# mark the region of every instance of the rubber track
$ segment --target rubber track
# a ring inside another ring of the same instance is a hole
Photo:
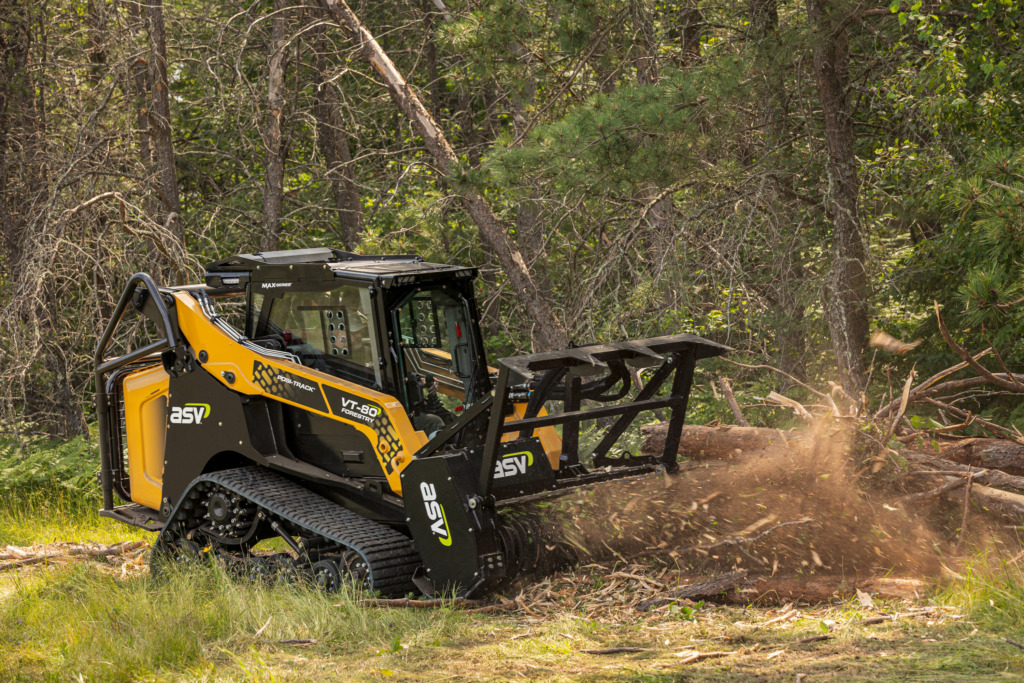
[[[370,588],[387,596],[400,596],[410,592],[419,592],[412,583],[413,572],[421,561],[409,538],[385,525],[365,518],[329,500],[274,472],[262,467],[245,467],[203,475],[195,480],[192,485],[205,481],[215,483],[242,495],[273,514],[356,552],[362,557],[368,567]]]

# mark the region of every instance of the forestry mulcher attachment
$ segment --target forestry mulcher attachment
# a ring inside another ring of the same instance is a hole
[[[510,514],[517,506],[597,482],[677,470],[676,457],[696,360],[724,353],[727,347],[687,334],[608,344],[599,344],[500,360],[487,366],[473,286],[476,269],[428,263],[416,256],[361,256],[328,248],[236,255],[209,264],[203,285],[160,287],[145,273],[131,277],[96,348],[95,363],[104,509],[99,514],[159,533],[153,555],[166,561],[212,554],[250,576],[306,575],[328,589],[350,580],[389,596],[413,592],[467,595],[507,578],[573,559],[568,547],[543,539],[544,516]],[[634,457],[612,449],[642,411],[670,412],[668,437],[662,457]],[[580,424],[595,419],[604,431],[592,452],[580,458]],[[280,537],[291,552],[252,552],[258,541]],[[654,368],[642,389],[630,392],[642,368]]]

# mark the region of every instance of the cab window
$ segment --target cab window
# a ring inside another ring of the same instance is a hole
[[[281,348],[298,356],[303,364],[318,370],[365,384],[381,384],[373,309],[368,289],[354,286],[341,286],[331,290],[311,292],[287,291],[269,300],[269,313],[260,319],[254,341],[267,340],[276,341]]]

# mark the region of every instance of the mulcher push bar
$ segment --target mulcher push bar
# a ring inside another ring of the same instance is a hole
[[[562,449],[559,472],[560,487],[603,479],[617,478],[661,465],[669,472],[677,470],[677,452],[697,360],[724,354],[730,348],[693,335],[682,334],[635,341],[587,346],[498,360],[498,374],[492,395],[477,402],[455,422],[438,434],[415,455],[419,459],[438,452],[464,428],[489,409],[488,427],[479,473],[479,496],[488,497],[491,493],[502,436],[516,432],[519,437],[530,436],[537,428],[562,425]],[[609,459],[605,456],[641,412],[665,408],[671,411],[668,434],[662,455],[658,458]],[[586,472],[579,464],[579,430],[583,420],[616,417],[592,453],[595,466],[614,465],[616,471],[601,473]],[[656,367],[653,375],[633,401],[620,402],[630,391],[636,369]],[[505,418],[513,402],[522,402],[526,398],[528,402],[524,419],[506,423]],[[539,415],[548,401],[560,401],[562,410],[555,414]],[[582,410],[582,400],[615,404]],[[667,384],[668,396],[658,396]]]
[[[498,377],[494,391],[495,405],[491,412],[480,475],[481,496],[490,495],[502,434],[516,432],[525,437],[540,427],[563,425],[561,468],[573,473],[579,465],[578,443],[580,423],[584,420],[617,417],[592,453],[595,464],[601,463],[611,448],[642,411],[666,408],[672,411],[663,455],[657,461],[670,472],[677,470],[677,452],[697,360],[726,353],[728,347],[689,334],[682,334],[643,340],[586,346],[500,360]],[[628,394],[633,376],[626,365],[635,369],[659,366],[647,384],[639,392],[635,400],[586,410],[580,410],[581,399],[605,402],[619,400]],[[511,392],[524,386],[530,396],[524,420],[504,422]],[[542,405],[551,400],[562,400],[562,412],[553,415],[537,416]],[[672,377],[668,396],[658,397],[659,391],[667,382]],[[584,384],[583,377],[599,375],[598,379]],[[513,377],[523,382],[513,385],[509,382]],[[619,383],[619,391],[607,393]]]

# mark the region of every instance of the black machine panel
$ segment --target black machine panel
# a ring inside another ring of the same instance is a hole
[[[535,493],[549,488],[555,483],[555,476],[539,439],[535,438],[526,438],[501,443],[499,447],[500,454],[495,463],[492,491],[499,499]]]
[[[192,481],[206,470],[213,458],[219,454],[230,453],[231,462],[220,463],[222,467],[245,463],[246,458],[260,463],[265,461],[258,449],[265,449],[269,444],[253,444],[243,403],[243,397],[229,390],[204,370],[199,369],[169,379],[168,422],[163,481],[163,498],[173,506]],[[255,433],[259,441],[265,441],[269,436],[264,433]]]
[[[254,364],[253,371],[253,381],[256,386],[271,395],[323,412],[327,412],[327,407],[319,383],[261,362],[257,360]]]
[[[404,498],[410,531],[434,589],[433,594],[442,594],[457,587],[461,590],[478,585],[482,580],[479,559],[479,552],[489,550],[493,543],[494,520],[491,513],[478,504],[471,508],[466,493],[473,490],[475,476],[473,468],[462,454],[414,460],[402,474]]]
[[[284,440],[293,457],[342,476],[381,476],[381,467],[373,453],[373,445],[367,437],[352,425],[290,406],[283,406],[283,420]]]

